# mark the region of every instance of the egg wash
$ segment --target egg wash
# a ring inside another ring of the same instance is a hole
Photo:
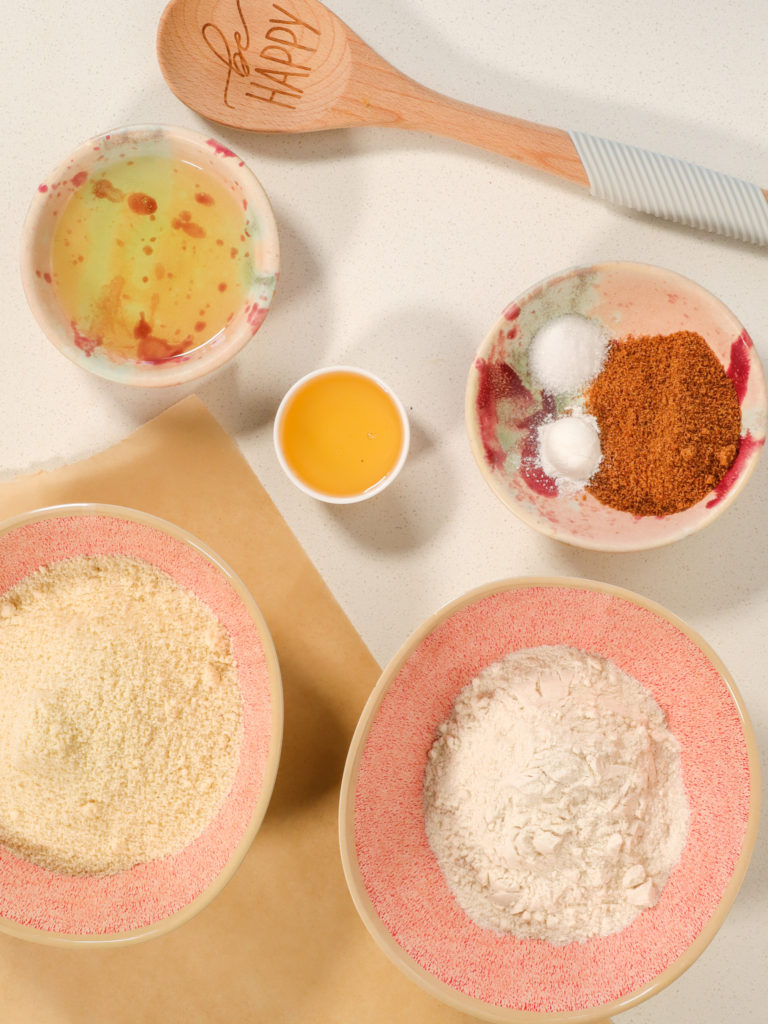
[[[352,372],[339,370],[311,378],[299,389],[286,408],[280,432],[280,439],[285,460],[292,471],[306,486],[331,497],[346,497],[363,494],[378,484],[395,469],[403,447],[404,431],[398,410],[391,396],[372,379]]]
[[[75,343],[89,355],[97,349],[116,361],[165,361],[200,348],[220,334],[241,306],[255,273],[243,204],[215,177],[193,164],[166,156],[144,156],[116,161],[90,173],[61,211],[52,242],[52,278],[57,297],[72,325]]]

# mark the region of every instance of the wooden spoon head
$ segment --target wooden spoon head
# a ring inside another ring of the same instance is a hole
[[[365,106],[348,95],[352,73],[352,50],[364,50],[376,63],[378,59],[339,18],[316,0],[171,0],[160,19],[157,42],[158,61],[167,83],[181,101],[208,119],[236,128],[269,132],[301,132],[366,123]]]

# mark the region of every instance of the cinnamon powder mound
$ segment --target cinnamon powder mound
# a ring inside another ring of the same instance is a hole
[[[604,459],[586,489],[603,504],[640,516],[673,514],[696,504],[720,482],[738,454],[741,419],[740,407],[734,385],[704,339],[698,333],[683,331],[670,335],[631,337],[612,343],[605,366],[586,393],[586,409],[598,422]]]

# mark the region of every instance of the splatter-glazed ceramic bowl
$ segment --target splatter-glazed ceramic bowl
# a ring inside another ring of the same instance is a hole
[[[758,828],[760,777],[756,744],[742,701],[724,664],[695,632],[660,606],[622,589],[585,580],[532,578],[494,582],[463,596],[422,624],[386,667],[363,712],[350,747],[341,789],[340,838],[343,867],[353,900],[367,928],[386,955],[413,980],[457,1010],[482,1019],[509,1024],[594,1024],[653,995],[680,975],[711,941],[733,902],[747,868]],[[497,932],[477,926],[457,904],[428,844],[424,825],[423,788],[428,752],[458,693],[485,667],[513,650],[559,643],[602,655],[645,686],[664,712],[668,727],[680,743],[682,775],[691,814],[687,843],[656,904],[615,935],[560,946]]]
[[[229,792],[205,829],[180,852],[111,875],[61,875],[21,859],[0,843],[0,931],[21,939],[62,946],[120,946],[162,935],[198,914],[223,889],[245,857],[266,813],[277,772],[281,743],[283,714],[281,678],[275,650],[264,619],[244,584],[209,548],[178,527],[141,512],[115,506],[91,504],[57,506],[21,515],[0,525],[0,593],[4,593],[43,565],[75,556],[120,555],[140,560],[160,569],[206,604],[228,633],[236,662],[242,703],[242,734],[239,760]]]
[[[131,385],[153,387],[183,383],[212,372],[236,355],[252,338],[268,314],[279,272],[279,244],[275,219],[266,193],[247,165],[227,147],[205,135],[175,127],[139,126],[117,129],[86,141],[38,186],[22,230],[21,277],[30,307],[49,340],[77,365],[101,377]],[[56,228],[65,218],[67,222],[63,241]],[[143,192],[130,189],[138,182]]]
[[[737,498],[755,466],[766,437],[766,383],[760,362],[746,329],[717,298],[697,284],[670,270],[627,262],[613,262],[568,270],[535,285],[507,307],[476,353],[467,383],[465,411],[471,449],[482,475],[495,494],[523,521],[546,535],[579,547],[609,551],[633,551],[661,546],[684,537],[713,521]],[[740,447],[735,461],[716,488],[691,508],[664,516],[637,516],[605,506],[584,489],[564,494],[536,463],[538,425],[552,412],[552,400],[533,381],[529,365],[529,345],[539,329],[550,320],[566,314],[578,314],[602,324],[611,337],[668,335],[681,331],[695,331],[705,339],[735,386],[741,409]]]

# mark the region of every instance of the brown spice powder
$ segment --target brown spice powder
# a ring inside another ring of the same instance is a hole
[[[718,484],[737,456],[741,422],[739,401],[733,383],[704,339],[694,332],[683,331],[670,335],[631,337],[612,343],[604,368],[586,393],[586,410],[596,418],[600,430],[603,461],[586,489],[603,504],[641,516],[673,514],[696,504]]]

